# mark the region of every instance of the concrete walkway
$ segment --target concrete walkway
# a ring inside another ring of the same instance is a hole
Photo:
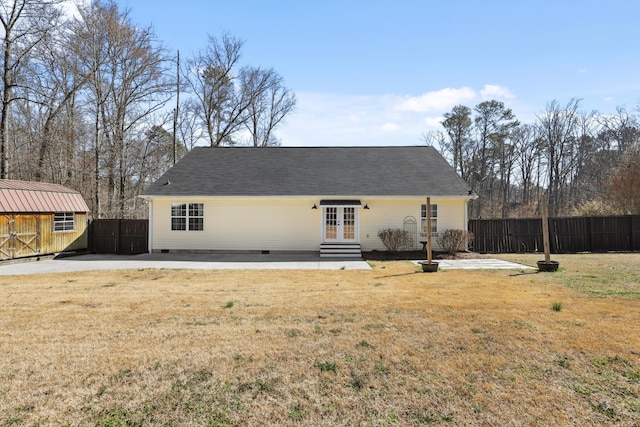
[[[455,260],[436,260],[439,264],[439,269],[445,270],[458,269],[472,270],[483,269],[511,269],[515,270],[530,269],[537,269],[537,268],[521,264],[495,259],[457,259]],[[417,264],[422,261],[412,261]]]
[[[199,254],[195,253],[159,254],[155,253],[128,256],[122,255],[100,255],[92,254],[52,259],[32,260],[22,260],[10,263],[0,263],[0,276],[107,270],[136,269],[184,269],[249,270],[253,269],[270,270],[285,269],[322,270],[371,270],[369,264],[362,259],[348,260],[321,259],[317,253],[257,254],[253,253],[241,254]]]
[[[222,253],[211,254],[183,253],[160,254],[159,253],[128,256],[122,255],[99,255],[91,254],[53,259],[48,257],[41,260],[21,260],[14,262],[0,262],[0,276],[72,272],[131,269],[180,269],[247,270],[290,270],[294,269],[313,270],[371,270],[370,264],[362,260],[337,260],[322,258],[316,253],[289,253],[267,254],[246,253],[242,254]],[[495,259],[460,259],[458,260],[438,260],[440,270],[459,269],[511,269],[518,270],[535,268],[528,266]],[[416,264],[421,261],[412,261]]]

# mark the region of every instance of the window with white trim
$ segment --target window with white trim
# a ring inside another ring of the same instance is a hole
[[[171,203],[171,231],[203,231],[204,227],[204,203]]]
[[[430,219],[431,223],[431,231],[433,237],[437,236],[438,232],[437,224],[438,216],[438,208],[437,204],[431,204],[431,213],[430,211],[431,217]],[[422,203],[421,208],[421,235],[426,237],[427,229],[427,205]]]
[[[54,213],[54,232],[75,231],[74,212],[60,212],[58,213]]]

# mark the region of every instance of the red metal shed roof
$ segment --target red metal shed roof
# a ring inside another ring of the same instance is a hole
[[[0,179],[0,213],[25,212],[88,212],[89,208],[79,192],[57,184],[12,180],[8,180]]]

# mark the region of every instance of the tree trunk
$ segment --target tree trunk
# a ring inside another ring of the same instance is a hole
[[[432,245],[431,222],[431,216],[430,197],[426,197],[426,217],[427,239],[427,260],[430,265],[432,262]]]
[[[12,46],[11,37],[11,28],[5,27],[4,48],[3,73],[3,86],[2,109],[0,120],[0,179],[8,179],[8,152],[9,130],[9,109],[12,98],[12,71],[10,62]]]

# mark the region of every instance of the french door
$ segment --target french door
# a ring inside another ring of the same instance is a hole
[[[358,210],[354,207],[334,207],[328,206],[323,208],[323,243],[357,243],[358,239]]]

